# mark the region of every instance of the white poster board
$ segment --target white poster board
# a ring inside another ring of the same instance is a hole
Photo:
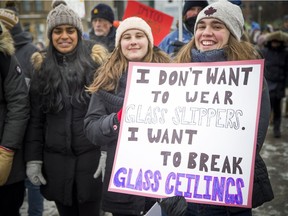
[[[184,196],[188,202],[243,207],[251,207],[253,180],[254,160],[256,148],[258,121],[260,107],[263,77],[263,68],[264,60],[246,61],[176,64],[129,63],[129,69],[126,93],[115,159],[109,186],[109,191],[159,198],[174,196]]]

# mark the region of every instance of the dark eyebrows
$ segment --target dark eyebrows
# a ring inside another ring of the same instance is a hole
[[[75,29],[75,30],[77,29],[73,26],[69,26],[65,27],[67,26],[64,27],[58,26],[53,29],[58,30],[66,30],[70,31]]]
[[[211,23],[212,24],[221,24],[225,26],[225,24],[221,21],[217,19],[213,19]],[[203,19],[199,21],[198,24],[205,24],[205,21],[204,23]]]
[[[225,26],[225,25],[222,21],[215,19],[217,20],[213,20],[212,23],[213,24],[220,24]]]

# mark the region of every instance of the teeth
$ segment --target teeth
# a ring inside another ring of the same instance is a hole
[[[212,41],[202,41],[202,44],[205,45],[213,45],[215,43]]]

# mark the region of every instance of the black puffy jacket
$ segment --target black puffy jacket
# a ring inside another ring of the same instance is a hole
[[[85,137],[83,130],[83,123],[90,99],[88,95],[83,99],[86,101],[79,101],[69,94],[67,89],[72,85],[67,84],[67,80],[69,76],[65,75],[70,71],[76,71],[75,62],[77,61],[75,53],[66,54],[62,54],[55,52],[53,54],[56,60],[56,67],[57,71],[49,71],[50,75],[56,73],[62,74],[59,81],[62,93],[61,95],[65,104],[59,111],[48,110],[43,110],[43,101],[44,95],[39,93],[44,91],[41,86],[37,86],[38,80],[33,77],[40,73],[47,73],[49,66],[46,62],[45,53],[37,53],[32,56],[35,71],[31,81],[30,96],[31,94],[31,116],[26,135],[26,146],[25,151],[26,161],[43,161],[42,173],[47,181],[47,185],[41,185],[41,192],[46,199],[62,203],[64,205],[72,205],[73,199],[77,199],[80,203],[100,201],[102,192],[102,185],[101,178],[94,179],[93,176],[98,166],[100,155],[100,147],[93,144]],[[92,82],[93,74],[99,65],[95,61],[94,64],[86,68],[87,70],[80,71],[78,79],[73,82],[74,87],[80,92],[84,92],[85,86],[87,86]],[[92,51],[89,44],[87,53],[94,55],[95,59],[100,59],[101,57],[97,56],[97,52],[93,52],[93,48],[97,48],[98,45],[93,46]],[[48,75],[39,79],[45,82],[49,81]],[[76,81],[82,78],[84,83]],[[53,81],[49,88],[53,88],[54,84]],[[89,58],[89,55],[84,57]],[[77,193],[73,190],[76,189]]]
[[[124,100],[125,88],[126,90],[127,73],[124,73],[120,79],[117,92],[112,92],[100,91],[93,94],[92,95],[88,110],[84,122],[85,132],[90,141],[98,145],[107,147],[107,158],[103,186],[102,209],[108,212],[126,215],[141,215],[145,209],[145,197],[119,193],[109,192],[108,188],[113,166],[116,147],[119,131],[119,123],[115,118],[116,113],[122,108]],[[114,129],[115,121],[118,126],[117,130]]]
[[[15,153],[11,172],[6,183],[7,184],[15,183],[25,179],[25,164],[23,160],[23,139],[29,117],[29,99],[28,90],[25,81],[23,71],[19,63],[14,54],[13,40],[9,32],[3,28],[3,31],[0,35],[0,145],[13,149]]]

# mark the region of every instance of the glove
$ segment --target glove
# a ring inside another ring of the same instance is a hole
[[[0,146],[0,186],[4,185],[7,181],[8,177],[9,177],[12,166],[14,155],[14,151],[11,150],[2,146]]]
[[[45,179],[42,174],[42,161],[28,161],[26,165],[26,174],[29,179],[31,182],[33,184],[37,186],[44,185],[47,183]]]
[[[179,52],[179,50],[187,43],[184,43],[180,41],[176,40],[178,41],[174,41],[172,44],[174,47],[173,53],[175,54]]]
[[[122,114],[122,107],[117,113],[117,118],[119,122],[121,122]]]
[[[187,204],[187,203],[184,197],[182,196],[172,196],[174,197],[170,197],[162,199],[159,203],[159,204],[161,208],[167,215],[172,216],[183,216],[186,214]]]
[[[104,177],[106,165],[107,152],[105,151],[101,151],[101,158],[100,156],[98,167],[93,177],[96,179],[97,178],[101,175],[99,174],[102,174],[102,182],[104,181]]]

